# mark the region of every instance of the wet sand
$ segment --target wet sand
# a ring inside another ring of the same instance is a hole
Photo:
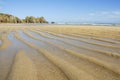
[[[16,25],[12,26],[7,24],[7,26],[2,24],[0,27],[0,42],[1,40],[0,47],[0,80],[120,80],[120,34],[119,36],[120,31],[120,27],[108,26],[110,27],[102,26],[86,26],[64,25],[41,25],[40,27],[33,25],[29,27],[24,25]]]

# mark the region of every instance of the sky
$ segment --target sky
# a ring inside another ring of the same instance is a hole
[[[52,21],[60,23],[59,22],[69,23],[67,22],[80,23],[78,22],[83,23],[120,23],[120,0],[0,0],[0,13],[6,13],[14,15],[22,19],[23,19],[27,16],[33,16],[38,17],[43,16],[50,22]]]

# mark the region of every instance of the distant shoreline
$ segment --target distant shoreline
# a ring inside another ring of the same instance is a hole
[[[68,25],[81,26],[108,26],[106,27],[111,26],[120,27],[120,24],[107,24],[103,23],[105,24],[99,23],[93,23],[89,24],[91,23],[87,24],[88,23],[84,24],[85,23],[78,24],[66,23],[68,24],[62,23],[51,24],[39,23],[0,23],[0,26],[41,26],[54,25]]]

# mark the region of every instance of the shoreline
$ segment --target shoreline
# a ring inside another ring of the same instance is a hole
[[[105,23],[107,24],[102,23],[98,24],[100,23],[89,23],[91,24],[87,23],[89,24],[85,23],[87,24],[82,23],[78,24],[70,24],[72,23],[65,24],[63,23],[53,24],[39,23],[0,23],[0,26],[6,26],[4,25],[9,26],[42,26],[46,25],[44,26],[51,25],[70,25],[74,26],[72,25],[77,26],[103,26],[110,27],[108,26],[112,27],[110,26],[119,27],[120,27],[120,24],[109,24]]]

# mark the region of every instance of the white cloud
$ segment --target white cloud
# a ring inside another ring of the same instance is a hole
[[[120,11],[100,11],[102,12],[98,12],[90,13],[89,16],[95,17],[99,17],[112,18],[120,18]]]
[[[113,15],[120,15],[120,11],[115,11],[111,13],[115,14]]]
[[[104,12],[100,12],[99,14],[103,15],[107,15],[111,13],[110,12],[102,11]]]
[[[88,20],[85,21],[94,22],[116,22],[114,23],[119,22],[120,22],[120,11],[100,11],[98,12],[94,12],[90,13],[84,17],[88,19]]]
[[[78,22],[76,21],[81,22],[119,22],[120,20],[120,11],[101,11],[99,12],[93,12],[92,14],[92,12],[88,14],[82,15],[84,16],[79,16],[75,18],[76,17],[67,18],[67,20],[65,20],[70,22],[71,20],[71,22],[74,21]]]
[[[97,15],[95,13],[91,13],[88,15],[92,16]]]

